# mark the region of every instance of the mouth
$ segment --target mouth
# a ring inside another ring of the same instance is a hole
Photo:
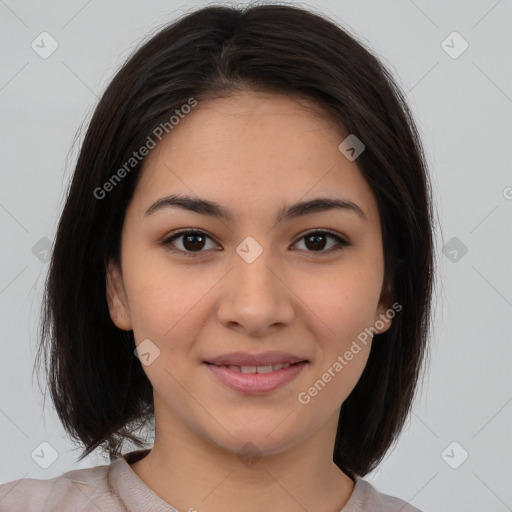
[[[279,369],[278,365],[291,365],[305,361],[309,362],[306,358],[300,357],[290,353],[274,351],[269,351],[257,354],[252,354],[248,352],[233,352],[224,354],[204,360],[203,362],[217,366],[235,367],[244,368],[258,367],[265,368],[261,373],[273,371],[268,367]],[[248,373],[253,373],[256,371],[252,370]]]
[[[228,364],[230,365],[214,365],[213,363],[205,362],[205,364],[226,368],[232,371],[247,374],[264,374],[274,372],[304,363],[307,363],[307,360],[303,360],[295,363],[288,363],[290,362],[265,365],[247,365],[243,366]]]
[[[203,361],[203,365],[208,369],[210,374],[214,377],[215,381],[230,389],[242,394],[257,395],[269,393],[285,386],[296,378],[309,364],[309,360],[283,353],[267,353],[256,356],[238,353],[219,357],[208,361]]]

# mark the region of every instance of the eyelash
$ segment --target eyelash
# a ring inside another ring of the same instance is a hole
[[[161,242],[161,245],[164,246],[173,253],[177,253],[186,257],[196,257],[205,251],[202,250],[198,251],[182,251],[184,250],[174,248],[171,243],[176,239],[185,235],[202,235],[209,239],[214,240],[208,234],[200,230],[192,229],[188,229],[172,234]],[[313,251],[305,251],[312,253],[313,257],[318,257],[342,250],[351,245],[350,243],[336,234],[329,231],[316,229],[308,232],[304,234],[298,239],[296,243],[309,236],[316,234],[322,234],[337,240],[337,246],[327,250]]]

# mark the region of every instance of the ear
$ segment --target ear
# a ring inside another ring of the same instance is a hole
[[[391,326],[394,315],[386,314],[391,308],[392,300],[392,294],[391,285],[388,279],[385,279],[375,317],[374,324],[376,330],[375,334],[381,334],[387,331]]]
[[[114,324],[119,328],[126,331],[132,330],[131,318],[122,276],[121,271],[118,264],[112,261],[107,265],[106,274],[106,293],[110,316]]]

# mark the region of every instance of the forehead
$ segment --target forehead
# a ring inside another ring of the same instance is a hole
[[[287,204],[323,195],[342,197],[358,204],[369,218],[375,217],[377,207],[373,194],[355,162],[347,159],[337,148],[346,135],[323,109],[312,101],[259,92],[240,92],[228,97],[201,102],[174,127],[146,157],[134,198],[140,214],[154,201],[168,194],[179,193],[211,199],[220,204],[229,206],[235,214],[251,214],[262,213],[268,209],[277,210]]]

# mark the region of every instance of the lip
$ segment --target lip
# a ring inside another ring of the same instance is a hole
[[[239,366],[264,366],[276,364],[282,364],[289,363],[290,365],[304,361],[309,362],[306,358],[296,356],[290,353],[274,351],[269,351],[257,354],[252,354],[245,352],[234,352],[220,355],[216,357],[203,361],[212,365],[219,366],[226,366],[230,365]]]
[[[203,364],[212,374],[215,378],[223,384],[231,389],[244,394],[255,395],[259,395],[271,392],[294,380],[309,363],[303,359],[290,366],[267,373],[244,373],[233,370],[225,366],[220,366],[205,362]]]

